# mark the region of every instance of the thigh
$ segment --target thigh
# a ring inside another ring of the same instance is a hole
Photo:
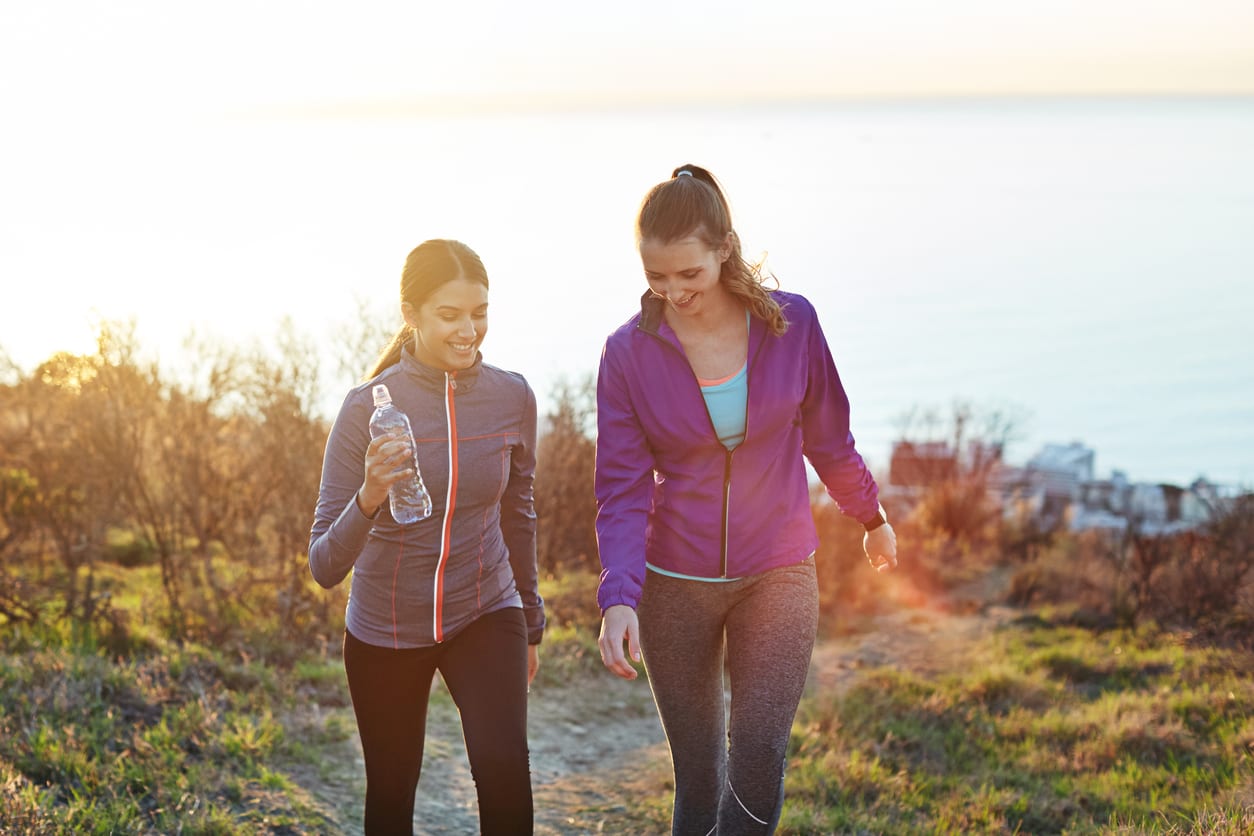
[[[726,749],[723,677],[723,643],[725,608],[728,590],[724,584],[679,579],[648,572],[638,613],[642,651],[649,682],[671,749],[677,772],[682,773],[688,761],[705,771],[724,760]]]
[[[727,588],[720,584],[674,578],[649,571],[638,611],[642,652],[650,683],[665,724],[667,711],[682,712],[685,706],[717,704],[721,727],[723,699],[723,639]]]
[[[398,821],[407,820],[406,809],[412,809],[414,791],[421,769],[428,698],[435,668],[435,656],[431,648],[398,650],[367,645],[346,632],[344,647],[344,663],[363,751],[367,775],[367,819],[394,816]]]
[[[769,571],[753,579],[727,618],[728,665],[731,689],[731,743],[734,757],[739,743],[743,754],[782,760],[795,713],[805,685],[817,629],[819,593],[812,559],[800,564]]]
[[[460,714],[467,751],[478,798],[481,834],[531,834],[533,817],[527,737],[527,626],[521,608],[508,608],[482,616],[446,643],[439,667]]]
[[[468,748],[479,740],[522,739],[525,743],[528,659],[527,654],[527,629],[522,609],[506,608],[485,615],[473,622],[445,643],[442,649],[439,670],[460,713]]]
[[[435,669],[435,656],[428,648],[395,650],[367,644],[346,633],[344,647],[344,662],[351,698],[364,744],[390,746],[388,738],[421,734],[425,724],[426,708]]]

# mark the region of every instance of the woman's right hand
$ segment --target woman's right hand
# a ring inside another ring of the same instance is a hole
[[[387,499],[390,487],[401,479],[412,474],[412,467],[408,466],[412,459],[408,440],[398,434],[389,434],[373,439],[367,449],[364,463],[365,475],[364,482],[358,493],[357,500],[362,511],[368,516],[372,516]]]
[[[639,625],[636,612],[632,607],[624,605],[613,605],[605,611],[598,643],[603,664],[615,675],[628,680],[634,680],[638,674],[631,661],[639,662],[641,658],[639,639]],[[627,651],[630,655],[630,661],[624,653],[624,641],[626,641]]]

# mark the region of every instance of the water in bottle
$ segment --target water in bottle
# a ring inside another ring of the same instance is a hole
[[[432,510],[432,501],[421,477],[416,456],[416,446],[408,417],[393,405],[389,390],[385,384],[376,384],[372,389],[375,407],[369,423],[370,434],[373,439],[386,434],[399,434],[410,443],[410,466],[413,472],[412,476],[394,483],[389,490],[389,502],[391,515],[398,524],[407,525],[429,517]]]

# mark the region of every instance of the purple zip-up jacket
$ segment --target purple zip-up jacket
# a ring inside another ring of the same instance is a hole
[[[813,552],[819,542],[810,509],[805,456],[843,513],[864,522],[876,518],[879,489],[854,444],[849,424],[849,403],[812,304],[799,294],[773,292],[791,326],[782,337],[771,334],[762,320],[751,317],[747,357],[748,395],[745,441],[730,452],[718,440],[696,377],[674,332],[663,320],[663,301],[645,292],[639,312],[608,337],[603,350],[597,382],[598,426],[595,489],[598,511],[596,525],[602,570],[598,598],[601,609],[620,604],[638,606],[648,563],[666,570],[698,577],[741,577],[800,562]]]

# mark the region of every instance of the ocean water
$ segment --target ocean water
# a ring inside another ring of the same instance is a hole
[[[1080,441],[1096,449],[1099,474],[1122,468],[1134,479],[1186,483],[1199,475],[1230,483],[1254,483],[1254,101],[1126,101],[1109,100],[879,104],[546,117],[501,122],[498,129],[514,143],[513,156],[489,178],[528,239],[517,264],[506,251],[490,255],[527,290],[510,289],[490,346],[537,379],[594,368],[600,338],[630,313],[643,286],[632,248],[631,221],[643,190],[683,161],[702,162],[724,181],[748,254],[763,253],[782,286],[806,294],[818,305],[853,406],[854,430],[867,456],[882,467],[904,416],[917,407],[947,412],[957,399],[1015,415],[1018,431],[1008,456],[1021,462],[1047,441]],[[495,145],[472,155],[462,172],[468,180]]]
[[[644,287],[631,228],[643,192],[682,162],[700,163],[721,177],[749,256],[763,255],[782,287],[805,294],[816,304],[853,405],[853,429],[866,456],[883,470],[904,415],[917,408],[946,411],[957,399],[1019,415],[1009,459],[1023,462],[1043,443],[1080,441],[1096,449],[1099,475],[1118,467],[1135,480],[1186,483],[1199,475],[1230,484],[1254,485],[1254,98],[1229,99],[1065,99],[821,103],[496,114],[421,113],[238,115],[128,151],[136,163],[68,209],[58,206],[56,231],[28,225],[25,247],[55,246],[69,231],[94,259],[125,261],[127,274],[96,299],[89,284],[69,289],[43,314],[36,298],[4,329],[65,319],[67,296],[105,314],[135,315],[148,342],[172,347],[191,327],[237,340],[271,330],[281,315],[330,341],[360,298],[392,311],[403,255],[425,237],[460,237],[481,253],[492,277],[491,330],[484,348],[486,360],[527,374],[544,405],[555,381],[594,373],[603,337],[631,314]],[[347,381],[330,381],[327,409],[333,411]],[[70,252],[59,265],[68,275],[87,270]],[[113,201],[123,186],[134,202],[119,210]]]

